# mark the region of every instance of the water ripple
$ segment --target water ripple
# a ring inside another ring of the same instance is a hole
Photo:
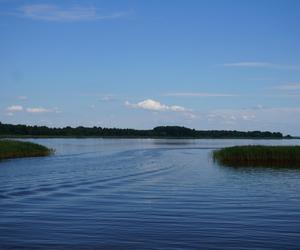
[[[207,142],[194,140],[185,142],[142,140],[71,140],[71,141],[44,139],[40,141],[48,146],[57,146],[57,155],[48,158],[28,159],[21,159],[2,162],[0,170],[0,249],[300,249],[300,172],[269,169],[251,170],[230,169],[217,166],[210,160],[211,150],[235,143],[224,140]],[[249,143],[242,140],[238,143]]]

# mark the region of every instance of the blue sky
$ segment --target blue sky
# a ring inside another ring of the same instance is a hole
[[[204,0],[100,1],[40,1],[0,0],[0,121],[6,123],[16,123],[55,126],[89,126],[151,128],[158,125],[180,125],[201,129],[270,130],[300,135],[300,50],[300,2],[296,0],[248,0]]]

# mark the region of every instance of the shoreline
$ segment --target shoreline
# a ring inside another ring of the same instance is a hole
[[[219,139],[224,140],[228,139],[231,140],[235,139],[239,140],[243,140],[247,139],[252,140],[295,140],[300,139],[300,137],[285,137],[281,138],[273,137],[275,138],[265,137],[258,138],[254,137],[219,137],[221,138],[215,137],[152,137],[144,136],[146,137],[140,136],[54,136],[48,135],[50,136],[43,135],[39,136],[35,135],[0,135],[0,140],[5,139],[53,139],[86,139],[194,139],[196,140],[201,139],[205,140],[210,139],[214,139],[218,140]]]

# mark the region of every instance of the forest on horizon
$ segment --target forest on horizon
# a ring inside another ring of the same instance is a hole
[[[192,129],[180,126],[159,126],[152,129],[143,130],[124,128],[116,128],[88,127],[80,126],[76,127],[50,128],[46,126],[36,126],[22,125],[4,124],[0,122],[0,136],[5,136],[50,137],[110,137],[139,138],[268,138],[280,139],[285,138],[294,138],[289,135],[284,136],[281,132],[259,131],[247,131],[225,130],[200,130]]]

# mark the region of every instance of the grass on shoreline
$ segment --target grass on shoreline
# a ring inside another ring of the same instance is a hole
[[[300,167],[300,146],[269,146],[251,145],[246,146],[235,146],[221,149],[213,152],[213,160],[221,165],[239,167],[247,166],[251,166],[274,167],[272,166],[281,167]]]
[[[5,159],[13,158],[28,157],[48,156],[49,155],[54,151],[46,147],[35,143],[29,142],[20,141],[12,140],[0,140],[0,160]]]

